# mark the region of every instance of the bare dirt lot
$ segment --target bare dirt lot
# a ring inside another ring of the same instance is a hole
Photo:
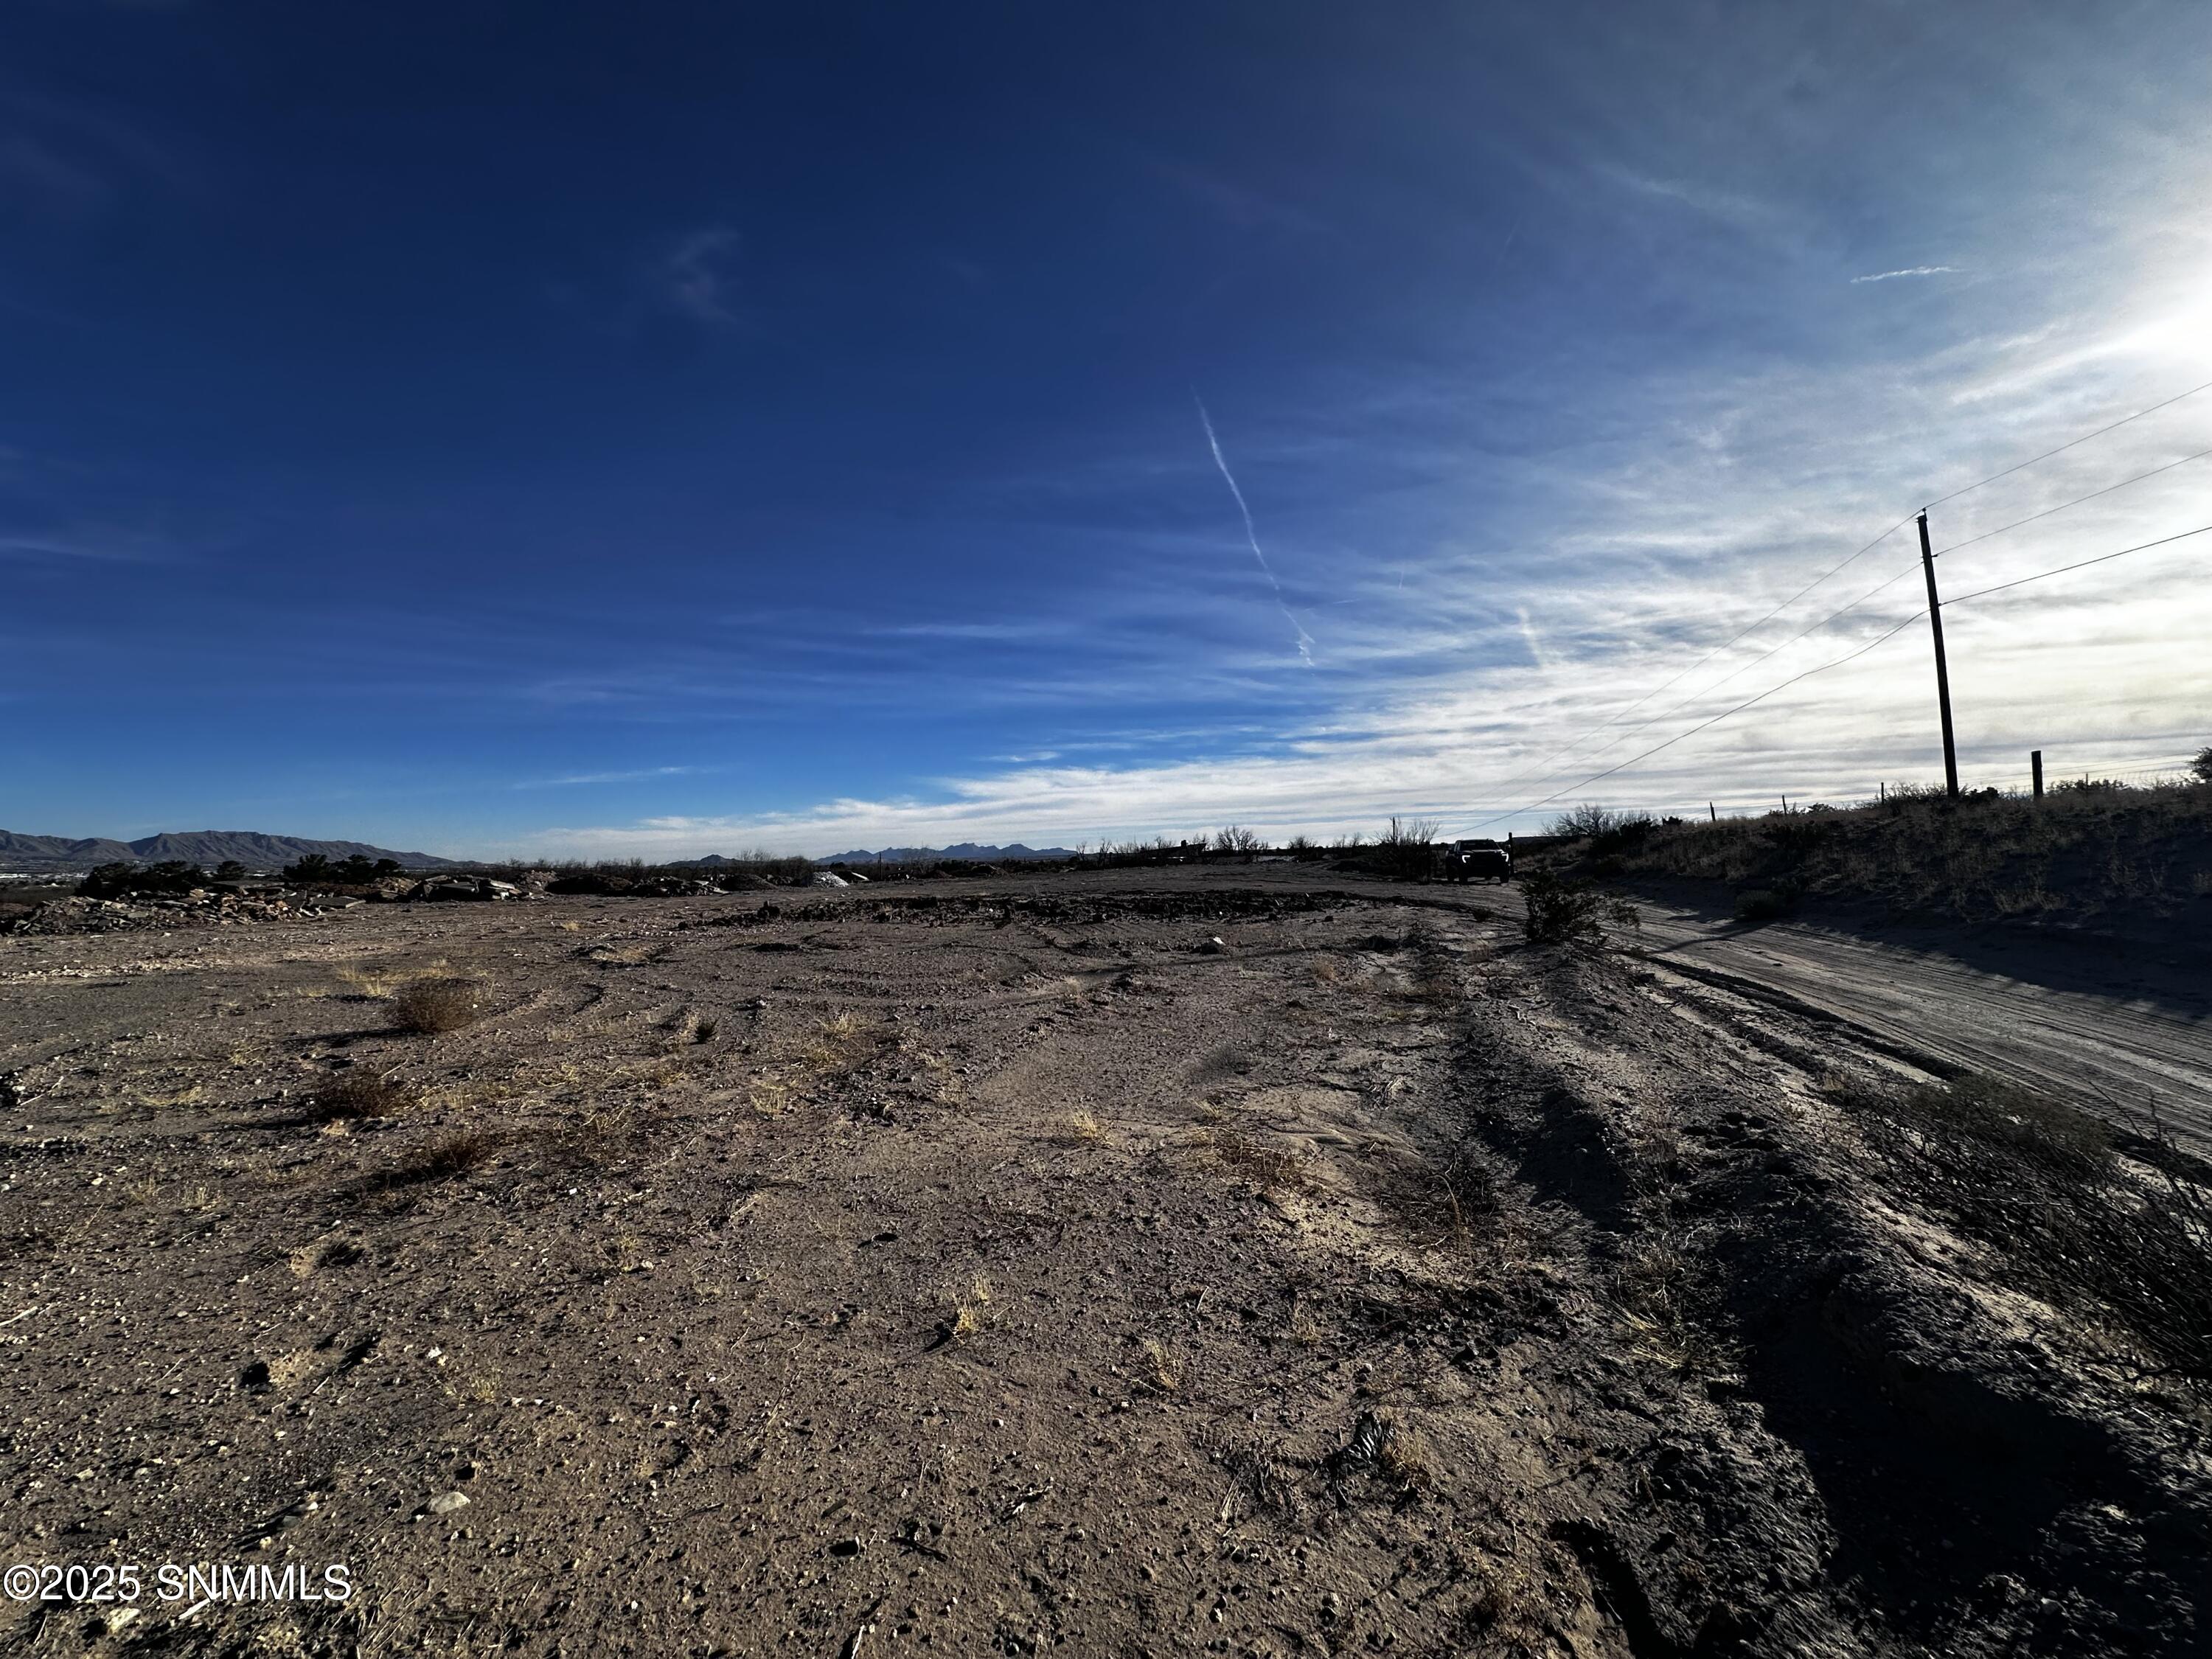
[[[2203,1651],[2212,1613],[2212,1480],[2191,1218],[2203,1169],[2186,1153],[2027,1099],[1936,1089],[1911,1037],[1616,951],[1527,945],[1509,898],[1235,867],[962,881],[707,898],[376,907],[284,926],[0,940],[0,1565],[137,1564],[145,1588],[132,1603],[0,1602],[0,1650],[30,1653],[1106,1654],[2129,1654]],[[161,1565],[298,1569],[343,1601],[163,1595]]]

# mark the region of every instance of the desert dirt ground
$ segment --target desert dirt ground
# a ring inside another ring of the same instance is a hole
[[[2203,1651],[2212,1611],[2212,1415],[2082,1310],[2024,1292],[1972,1241],[1890,1187],[1852,1115],[1850,1085],[1912,1082],[1926,1042],[1625,951],[1527,945],[1510,893],[1384,885],[1275,866],[873,884],[845,891],[364,908],[288,925],[0,942],[0,1564],[139,1564],[147,1588],[131,1606],[0,1601],[0,1652],[211,1654],[2124,1654]],[[345,1601],[161,1600],[159,1564],[347,1569]],[[437,1036],[397,1029],[389,994],[422,975],[473,976],[479,1016]],[[331,1116],[326,1090],[348,1075],[388,1079],[398,1102],[381,1116]]]

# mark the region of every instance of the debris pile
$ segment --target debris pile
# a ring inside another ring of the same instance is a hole
[[[375,895],[380,902],[500,902],[520,899],[530,896],[521,885],[487,877],[464,873],[433,875],[416,883],[388,883]]]
[[[633,878],[594,872],[584,872],[553,878],[544,884],[548,893],[636,896],[678,896],[710,894],[739,884],[717,878],[661,876]]]
[[[361,900],[336,895],[304,895],[281,890],[195,888],[182,893],[136,894],[110,898],[72,896],[47,901],[14,921],[0,922],[0,932],[22,935],[53,935],[173,929],[182,927],[219,926],[302,919],[350,908]]]

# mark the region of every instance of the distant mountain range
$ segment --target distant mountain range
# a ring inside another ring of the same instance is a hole
[[[1019,843],[1000,846],[962,843],[942,848],[890,848],[877,852],[858,849],[814,860],[819,864],[860,864],[934,861],[939,860],[990,862],[1072,859],[1077,855],[1069,849],[1053,848],[1036,849]]]
[[[230,860],[252,869],[274,871],[315,853],[336,860],[359,854],[373,860],[388,857],[410,868],[442,867],[457,862],[420,852],[398,852],[357,842],[301,838],[250,831],[216,830],[161,834],[126,842],[106,838],[73,838],[0,831],[0,868],[24,871],[80,871],[113,862],[153,864],[175,860],[210,869]]]

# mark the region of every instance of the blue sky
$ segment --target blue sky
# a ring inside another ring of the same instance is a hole
[[[1660,807],[1856,794],[1939,773],[1924,627],[1586,787],[1579,780],[1888,629],[1921,605],[1916,573],[1798,643],[1789,636],[1915,562],[1909,526],[1709,665],[1667,683],[1923,502],[2212,377],[2212,9],[2200,4],[1171,4],[841,7],[44,3],[0,20],[0,825],[52,834],[242,826],[459,853],[636,856],[1016,837],[1061,843],[1237,822],[1329,833],[1403,811],[1528,826],[1567,799]],[[1967,781],[2013,782],[2039,745],[2058,772],[2162,763],[2212,740],[2210,536],[1960,607],[1948,624]],[[1945,556],[1955,593],[2212,521],[2212,459],[2198,459]],[[2212,447],[2211,391],[1936,508],[1939,549]]]

